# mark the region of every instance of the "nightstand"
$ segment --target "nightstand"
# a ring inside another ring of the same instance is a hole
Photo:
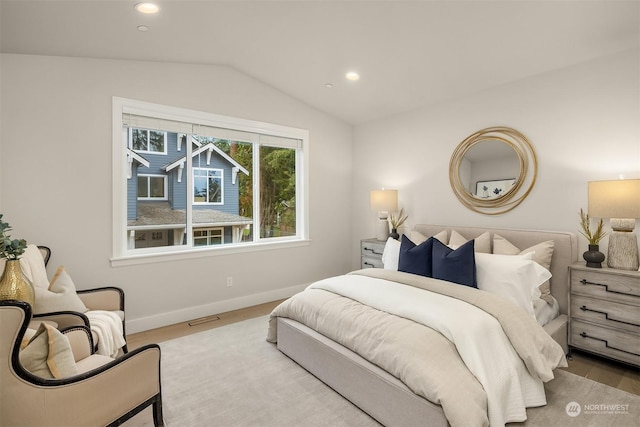
[[[576,348],[640,367],[640,272],[605,268],[599,269],[587,267],[580,263],[570,266],[570,278],[569,343],[570,348]]]
[[[372,239],[365,239],[361,240],[361,268],[383,268],[382,256],[386,242],[374,238]]]

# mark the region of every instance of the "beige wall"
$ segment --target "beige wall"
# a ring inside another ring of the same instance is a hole
[[[58,265],[65,264],[78,289],[110,284],[117,285],[125,289],[130,332],[287,297],[307,282],[350,270],[350,237],[351,127],[240,73],[226,67],[3,54],[1,58],[1,102],[2,114],[0,175],[2,212],[14,228],[13,236],[53,247],[53,255],[49,269],[50,276]],[[310,131],[310,245],[302,247],[124,267],[110,267],[112,234],[111,109],[113,96],[138,100],[306,129]],[[227,276],[233,276],[233,287],[226,287]]]
[[[374,228],[375,215],[369,211],[368,196],[370,190],[382,187],[399,189],[400,204],[409,216],[408,225],[422,223],[561,230],[578,233],[578,216],[580,208],[587,209],[587,181],[617,179],[620,173],[629,178],[640,178],[640,53],[635,50],[596,60],[573,67],[532,77],[436,106],[359,126],[354,130],[354,160],[353,215],[354,233],[353,266],[358,264],[357,239],[375,235]],[[529,197],[512,212],[496,216],[480,215],[464,207],[455,197],[450,186],[448,168],[451,155],[458,144],[473,132],[491,126],[507,126],[515,128],[527,136],[535,148],[539,160],[538,180]],[[586,239],[580,238],[581,249],[586,250]]]

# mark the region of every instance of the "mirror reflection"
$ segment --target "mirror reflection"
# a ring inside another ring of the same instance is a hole
[[[517,153],[511,146],[501,140],[493,139],[488,139],[480,141],[471,147],[464,155],[459,168],[460,180],[471,195],[480,199],[495,199],[503,196],[512,189],[520,172],[520,165]]]

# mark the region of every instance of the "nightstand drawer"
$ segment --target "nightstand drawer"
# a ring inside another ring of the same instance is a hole
[[[376,258],[368,257],[363,256],[361,259],[361,268],[383,268],[383,264],[381,259],[380,258]]]
[[[382,257],[386,242],[375,239],[366,239],[361,241],[361,268],[383,268]]]
[[[574,347],[590,351],[608,357],[636,365],[640,365],[640,335],[619,330],[615,330],[579,321],[574,318],[571,322],[571,328],[570,345]]]
[[[632,304],[640,306],[640,281],[637,276],[633,277],[628,275],[619,275],[614,273],[609,268],[606,272],[601,272],[596,269],[587,270],[576,270],[574,269],[571,274],[571,294],[578,294],[587,295],[612,301]]]
[[[368,257],[381,258],[383,253],[386,242],[373,239],[361,240],[361,253],[363,257]]]
[[[587,321],[612,328],[617,328],[640,334],[640,307],[635,309],[631,308],[625,304],[573,294],[571,298],[571,318],[578,319]]]

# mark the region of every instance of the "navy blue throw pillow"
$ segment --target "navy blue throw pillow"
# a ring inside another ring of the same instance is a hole
[[[474,246],[474,240],[469,241],[454,250],[445,245],[436,239],[434,239],[432,253],[432,270],[434,278],[449,281],[455,283],[477,288]]]
[[[432,277],[432,256],[433,238],[430,238],[424,242],[417,246],[409,239],[403,235],[402,238],[399,256],[398,271],[401,271],[428,277]]]

